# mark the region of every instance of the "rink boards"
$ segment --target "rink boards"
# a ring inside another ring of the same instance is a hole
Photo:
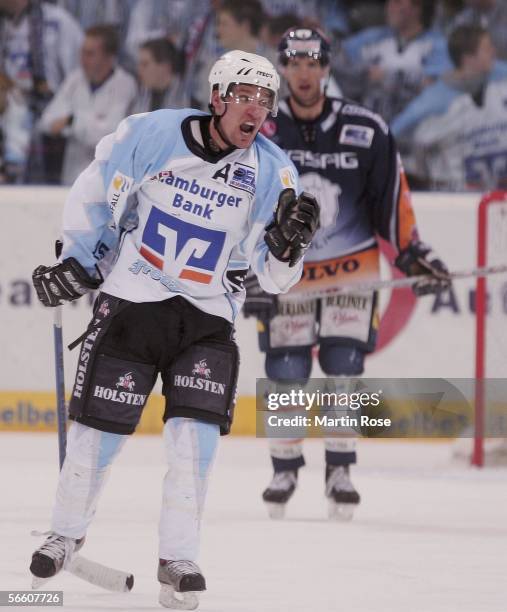
[[[0,372],[0,430],[54,430],[54,375],[52,345],[52,314],[37,303],[30,281],[31,273],[36,265],[53,263],[53,242],[58,237],[61,209],[67,191],[62,188],[18,188],[2,187],[2,218],[9,221],[9,230],[3,240],[3,253],[0,274],[0,309],[2,320],[0,339],[3,348]],[[382,318],[378,351],[367,360],[366,376],[377,378],[471,378],[474,374],[474,279],[467,279],[455,283],[453,292],[440,299],[430,296],[415,302],[408,290],[384,291],[381,297]],[[421,238],[430,244],[452,271],[475,267],[477,208],[480,198],[477,194],[415,194],[414,201]],[[234,432],[238,434],[255,434],[255,380],[263,375],[263,357],[257,349],[256,326],[252,319],[246,320],[241,316],[236,325],[241,354],[238,400]],[[90,313],[89,300],[85,299],[64,308],[64,338],[67,345],[85,330]],[[149,433],[160,432],[163,398],[155,392],[145,411],[139,431]],[[502,295],[491,295],[491,316],[499,323],[505,324],[505,301]],[[71,388],[78,349],[65,355],[67,391]],[[500,354],[507,356],[507,337],[500,347]],[[504,376],[499,358],[496,376]],[[321,372],[316,364],[312,375],[319,376]],[[384,273],[389,276],[389,266],[384,264]]]

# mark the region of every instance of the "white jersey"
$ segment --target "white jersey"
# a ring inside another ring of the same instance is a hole
[[[79,53],[83,38],[82,30],[72,16],[64,10],[57,6],[43,2],[41,6],[43,15],[42,42],[44,54],[44,66],[46,79],[51,91],[55,92],[67,74],[79,64]],[[25,92],[31,91],[33,86],[31,67],[31,57],[29,19],[26,15],[17,23],[5,18],[3,38],[4,69],[8,76]]]
[[[441,82],[434,86],[435,100],[441,100],[440,107],[420,121],[414,134],[414,148],[420,157],[418,165],[418,169],[433,189],[484,191],[494,189],[507,187],[507,79],[490,82],[486,87],[480,104],[467,93],[461,92]],[[428,96],[433,92],[429,89]]]
[[[62,184],[71,185],[77,177],[93,161],[95,148],[101,138],[114,131],[120,121],[130,113],[137,95],[137,88],[134,78],[118,66],[107,80],[99,87],[93,91],[82,69],[78,68],[69,75],[45,109],[40,121],[40,126],[43,131],[50,133],[52,124],[56,121],[69,116],[74,117],[71,124],[62,134],[67,137],[62,175]]]
[[[242,282],[250,265],[264,290],[273,293],[286,292],[301,276],[302,262],[291,268],[271,256],[264,240],[265,228],[272,220],[280,191],[289,186],[299,192],[297,174],[293,165],[279,148],[259,134],[249,149],[238,149],[210,158],[203,146],[199,121],[205,114],[188,109],[180,110],[162,110],[129,117],[121,122],[116,132],[103,138],[96,149],[96,159],[79,177],[69,193],[64,212],[62,258],[74,257],[93,275],[98,260],[107,277],[102,287],[104,292],[134,302],[158,301],[180,295],[202,310],[232,321],[240,310],[245,297]]]

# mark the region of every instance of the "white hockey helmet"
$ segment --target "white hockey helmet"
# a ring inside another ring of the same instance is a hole
[[[230,86],[236,84],[244,84],[255,85],[272,91],[274,95],[273,106],[270,112],[272,116],[276,116],[278,107],[278,92],[280,85],[280,78],[277,71],[271,62],[261,55],[235,50],[222,55],[214,64],[209,74],[210,92],[210,103],[213,90],[218,85],[219,94],[223,99],[227,96]]]

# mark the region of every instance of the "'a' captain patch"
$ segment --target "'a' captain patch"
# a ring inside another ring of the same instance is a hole
[[[374,133],[374,129],[370,127],[352,124],[346,124],[342,127],[339,139],[339,143],[366,148],[370,148],[373,140]]]

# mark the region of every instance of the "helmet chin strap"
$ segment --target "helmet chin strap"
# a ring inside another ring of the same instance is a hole
[[[222,129],[220,123],[220,119],[224,116],[227,111],[227,105],[225,105],[225,109],[222,115],[217,115],[215,111],[214,106],[210,104],[212,116],[213,125],[222,140],[228,147],[233,148],[237,148],[228,138]]]

